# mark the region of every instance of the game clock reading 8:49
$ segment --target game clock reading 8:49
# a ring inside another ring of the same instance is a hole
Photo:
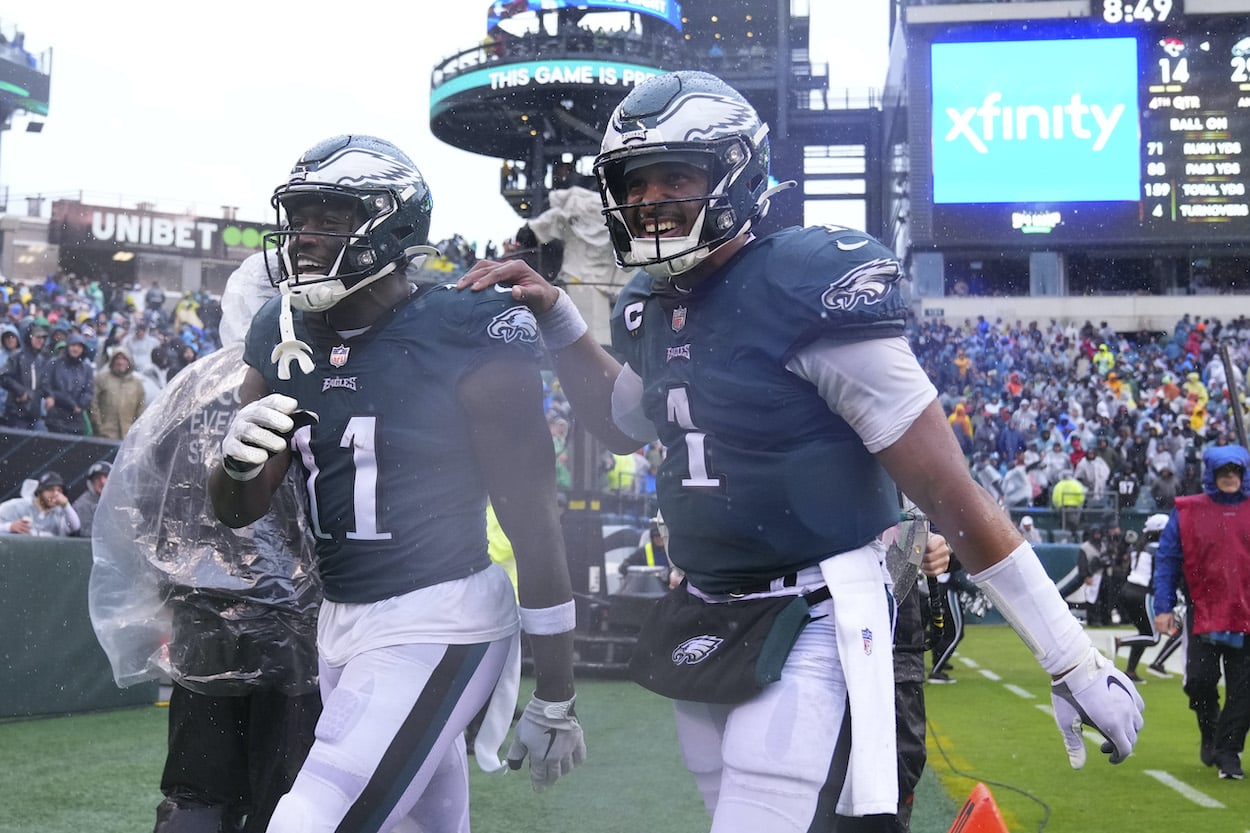
[[[1113,24],[1139,22],[1162,22],[1167,20],[1173,9],[1173,0],[1106,0],[1102,0],[1102,19],[1107,23]]]

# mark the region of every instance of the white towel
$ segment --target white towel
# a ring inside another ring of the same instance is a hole
[[[487,711],[474,741],[474,753],[478,766],[484,772],[493,773],[504,769],[504,763],[500,760],[499,751],[509,732],[518,701],[521,666],[520,636],[519,631],[513,637],[505,663],[488,705]]]
[[[892,633],[893,604],[887,591],[889,576],[885,566],[885,547],[878,541],[855,550],[842,553],[821,562],[821,569],[832,596],[840,658],[846,679],[851,715],[851,745],[847,776],[837,807],[838,814],[854,816],[897,813],[898,797]]]

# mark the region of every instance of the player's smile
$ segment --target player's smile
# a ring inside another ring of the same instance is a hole
[[[296,259],[296,265],[300,274],[314,274],[325,275],[328,268],[328,264],[320,260],[305,253],[301,253]]]
[[[342,251],[346,238],[360,221],[356,214],[354,204],[349,200],[328,198],[323,200],[309,201],[295,208],[290,215],[291,231],[302,232],[291,236],[289,244],[292,259],[300,275],[326,275]]]
[[[623,213],[635,236],[652,238],[681,237],[688,235],[705,205],[708,177],[702,169],[693,165],[672,161],[663,161],[633,170],[626,177],[625,202],[633,205]]]
[[[647,236],[683,236],[687,230],[687,219],[679,213],[675,216],[670,215],[661,218],[655,217],[640,217],[638,221],[641,232]]]

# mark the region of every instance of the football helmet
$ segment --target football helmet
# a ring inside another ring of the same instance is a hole
[[[749,230],[754,220],[766,213],[769,196],[793,182],[770,189],[768,128],[743,96],[715,76],[700,71],[678,71],[650,78],[627,95],[612,113],[594,168],[617,261],[623,267],[657,266],[670,277],[689,271],[720,245]],[[699,167],[708,174],[708,194],[695,198],[704,204],[689,234],[681,237],[634,236],[625,217],[626,211],[640,206],[689,201],[689,198],[633,204],[626,203],[626,174],[646,165],[675,159]]]
[[[410,158],[390,142],[366,135],[341,135],[321,141],[303,154],[295,164],[286,182],[275,189],[271,202],[277,213],[280,231],[265,234],[265,246],[278,248],[277,266],[277,275],[269,265],[269,280],[289,297],[291,306],[302,311],[322,311],[397,269],[403,269],[415,256],[435,251],[426,245],[432,208],[431,194],[425,180]],[[289,221],[293,213],[309,200],[325,201],[347,200],[356,207],[360,225],[348,233],[296,230]],[[311,235],[337,239],[342,247],[335,261],[321,274],[300,272],[293,243],[294,238]]]

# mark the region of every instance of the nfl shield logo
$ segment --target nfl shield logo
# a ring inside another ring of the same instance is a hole
[[[346,364],[350,350],[347,346],[341,345],[330,350],[329,361],[330,365],[337,368],[341,368]]]
[[[861,636],[865,655],[871,655],[873,647],[873,635],[871,629],[865,628],[861,630]]]
[[[682,330],[686,321],[687,307],[680,306],[673,310],[672,319],[672,329],[676,332]]]

